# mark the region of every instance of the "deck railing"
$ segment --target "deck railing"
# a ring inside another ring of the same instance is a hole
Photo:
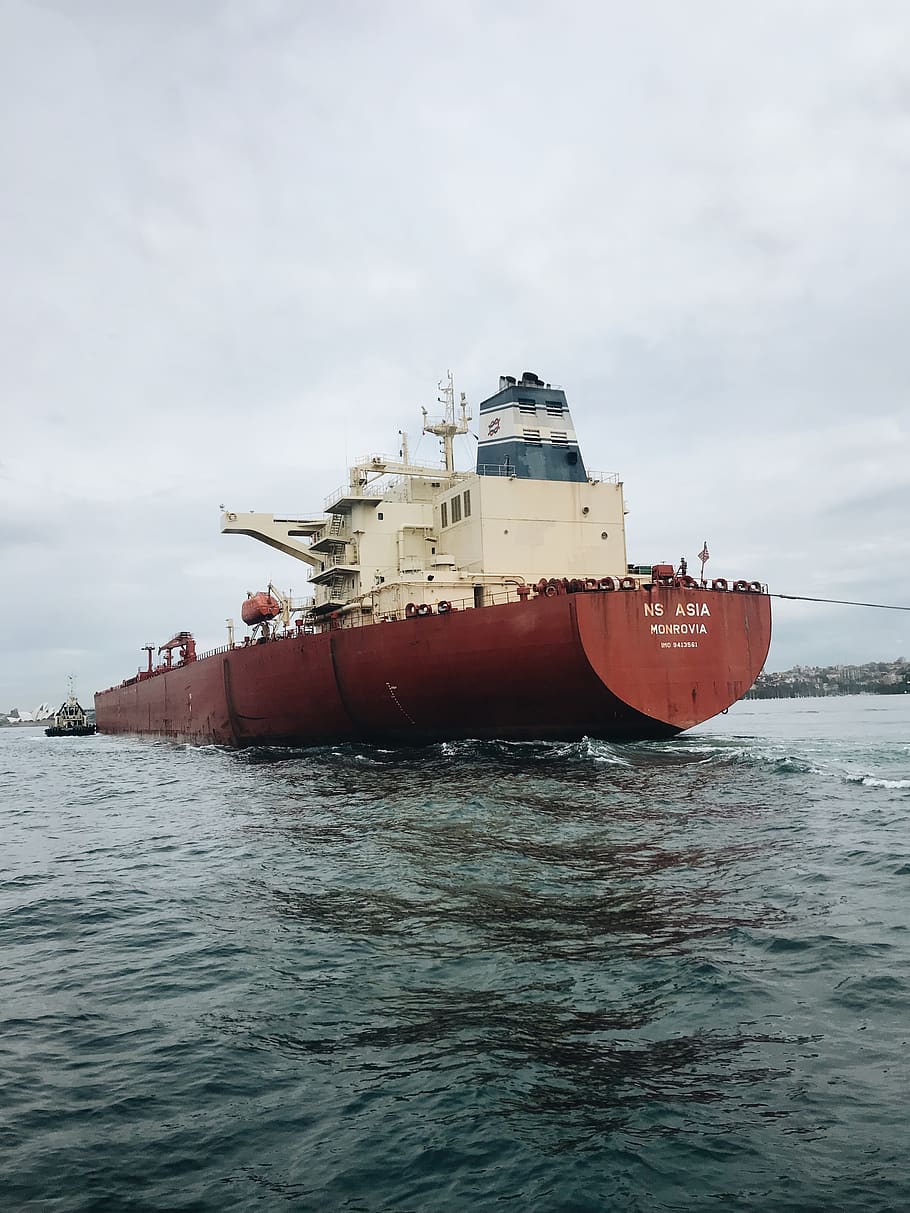
[[[403,621],[412,618],[402,611],[360,613],[352,611],[345,614],[338,612],[315,616],[311,614],[304,616],[305,622],[301,630],[295,627],[274,632],[265,643],[274,643],[297,638],[301,633],[309,635],[319,630],[331,630],[368,626],[381,623]],[[514,604],[521,600],[516,588],[492,593],[485,593],[483,606]],[[250,643],[239,642],[232,645],[223,645],[197,654],[197,661],[238,648],[251,647],[258,642],[246,638]],[[476,609],[473,596],[460,599],[439,600],[448,602],[450,611]],[[437,614],[438,602],[433,607],[433,615]]]
[[[501,477],[515,479],[530,479],[527,473],[518,469],[511,463],[504,464],[478,464],[477,471],[479,475],[489,477]],[[586,477],[587,483],[607,483],[616,484],[620,483],[618,473],[610,473],[588,470]]]
[[[332,505],[345,498],[362,498],[373,499],[382,497],[389,489],[389,484],[371,483],[355,486],[343,485],[325,497],[324,502],[324,508],[327,512]]]
[[[301,616],[302,626],[276,631],[255,641],[248,636],[239,644],[225,644],[197,653],[195,660],[202,660],[240,648],[252,647],[261,643],[280,643],[318,632],[408,621],[413,617],[405,611],[373,612],[346,611],[340,609],[316,616],[311,609]],[[532,587],[516,583],[512,588],[493,592],[484,590],[483,601],[479,607],[473,596],[457,599],[442,599],[431,605],[430,614],[438,614],[497,605],[528,603],[536,599],[531,593]],[[191,663],[181,662],[169,667],[160,667],[149,672],[142,670],[132,677],[123,681],[119,687],[128,686]],[[738,581],[732,584],[732,589],[767,594],[769,589],[765,583]],[[725,579],[722,588],[716,580],[689,587],[712,592],[726,593],[729,587]],[[643,575],[629,575],[628,580],[636,583],[628,588],[641,589],[643,584]],[[446,602],[446,611],[438,612],[440,602]],[[651,589],[651,585],[644,585],[644,589]],[[569,592],[580,592],[571,587]],[[583,588],[588,591],[592,586],[588,585]]]

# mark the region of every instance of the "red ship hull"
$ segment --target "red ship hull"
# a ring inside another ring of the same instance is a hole
[[[771,617],[769,595],[656,586],[631,592],[569,594],[289,637],[225,649],[170,669],[139,676],[95,696],[97,727],[103,733],[145,735],[228,745],[319,745],[357,740],[402,745],[465,738],[528,740],[595,738],[625,740],[669,737],[721,712],[744,695],[762,669],[770,645]]]

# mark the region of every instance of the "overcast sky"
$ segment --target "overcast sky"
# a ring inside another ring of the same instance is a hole
[[[219,535],[219,507],[316,514],[354,456],[396,449],[403,428],[417,451],[421,405],[432,406],[447,367],[476,406],[506,374],[530,369],[567,390],[587,466],[619,473],[626,486],[630,560],[694,560],[707,538],[711,575],[748,576],[784,593],[910,605],[910,9],[905,2],[593,2],[357,0],[0,0],[0,573],[6,622],[0,640],[0,709],[62,699],[71,672],[83,701],[138,668],[142,646],[189,628],[203,649],[225,641],[224,620],[269,579],[303,594],[306,567],[246,538]],[[775,601],[771,668],[910,657],[910,614]],[[425,436],[418,456],[432,459],[437,443]]]

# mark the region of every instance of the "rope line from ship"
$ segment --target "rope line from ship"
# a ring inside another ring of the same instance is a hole
[[[812,602],[828,604],[843,605],[902,611],[910,611],[910,606],[905,605],[887,604],[834,599],[830,598],[802,596],[782,593],[773,593],[769,592],[768,596],[787,600]]]

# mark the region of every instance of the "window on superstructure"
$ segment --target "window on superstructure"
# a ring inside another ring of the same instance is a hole
[[[461,500],[460,495],[452,498],[450,502],[451,510],[451,516],[453,525],[461,520]]]
[[[448,525],[448,510],[447,503],[443,502],[440,507],[441,513],[441,527],[445,529]]]
[[[523,433],[524,441],[531,445],[541,445],[541,438],[539,429],[534,429],[524,428]]]
[[[464,510],[464,517],[467,518],[471,516],[471,507],[470,490],[466,490],[463,494]]]
[[[536,405],[535,401],[526,399],[518,399],[519,413],[527,413],[536,414]]]
[[[564,410],[561,402],[548,401],[546,405],[546,411],[548,416],[562,416]]]
[[[550,435],[552,444],[562,445],[564,446],[568,444],[568,437],[567,432],[562,432],[552,430]]]

